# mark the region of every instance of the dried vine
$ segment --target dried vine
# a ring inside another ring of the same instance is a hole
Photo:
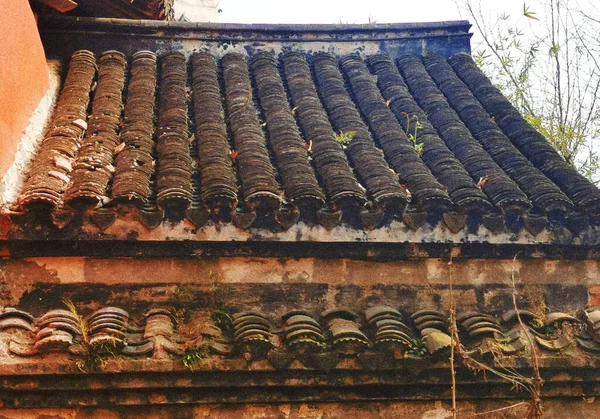
[[[528,392],[530,396],[530,400],[490,411],[482,412],[470,416],[478,416],[503,411],[527,404],[529,407],[525,417],[529,419],[538,419],[543,417],[541,398],[541,390],[543,383],[539,370],[539,365],[534,343],[528,328],[521,319],[517,303],[516,291],[515,267],[518,253],[513,258],[511,274],[512,300],[519,324],[528,341],[531,352],[531,363],[533,371],[533,377],[526,377],[510,367],[500,365],[497,369],[473,358],[465,349],[460,340],[456,319],[456,304],[453,289],[453,259],[455,255],[451,254],[449,262],[450,323],[449,330],[451,338],[450,361],[452,404],[451,410],[453,419],[457,418],[458,412],[456,405],[456,380],[455,359],[458,354],[463,365],[476,372],[482,371],[491,373],[498,377],[511,383],[514,389],[522,389]]]

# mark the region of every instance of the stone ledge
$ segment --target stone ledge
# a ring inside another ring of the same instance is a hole
[[[252,371],[248,372],[169,371],[160,373],[138,372],[116,372],[100,374],[77,374],[63,375],[50,372],[44,375],[2,376],[0,396],[4,408],[72,407],[83,406],[105,407],[155,405],[180,405],[222,403],[267,403],[360,401],[379,402],[390,401],[447,400],[451,398],[451,389],[449,368],[429,370],[417,380],[404,370],[366,373],[362,372],[342,371],[319,373],[303,371],[269,372]],[[541,373],[545,381],[543,392],[545,398],[580,397],[592,397],[600,395],[596,369],[583,372],[579,370],[559,371],[542,369]],[[513,392],[511,384],[495,378],[489,374],[484,378],[482,373],[475,376],[467,368],[457,368],[457,400],[479,400],[512,399],[527,397],[521,392]],[[56,365],[48,364],[49,369]],[[524,375],[530,372],[521,370]]]

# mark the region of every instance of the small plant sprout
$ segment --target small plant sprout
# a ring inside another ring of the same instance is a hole
[[[232,318],[230,314],[226,310],[222,309],[214,309],[211,314],[211,317],[215,325],[224,332],[228,332],[232,330],[233,327],[232,322]]]
[[[116,342],[109,341],[94,345],[90,344],[89,326],[87,320],[81,316],[73,302],[66,298],[63,302],[67,308],[73,315],[76,319],[78,327],[81,333],[81,341],[76,343],[75,350],[80,357],[75,363],[79,370],[86,373],[99,370],[106,365],[106,361],[104,355],[114,356],[116,347]]]
[[[88,326],[87,321],[79,313],[73,302],[69,299],[64,299],[63,302],[69,311],[74,315],[77,320],[78,325],[81,332],[83,342],[89,343],[89,339]]]
[[[350,144],[350,143],[353,139],[355,137],[356,133],[355,131],[351,131],[343,132],[345,131],[341,131],[336,135],[335,140],[344,148]]]
[[[378,19],[372,15],[369,15],[368,18],[367,23],[371,24],[375,24],[378,23]]]
[[[424,148],[424,142],[418,142],[418,131],[424,128],[420,122],[417,115],[410,116],[405,112],[400,113],[406,117],[406,125],[405,132],[412,144],[419,157],[422,155]],[[411,123],[414,123],[414,128],[411,132]]]
[[[422,155],[423,151],[424,144],[422,143],[416,143],[416,139],[414,142],[414,147],[419,157]]]
[[[189,369],[192,372],[194,372],[195,368],[203,362],[207,358],[209,354],[209,350],[207,345],[202,345],[196,349],[187,349],[184,353],[182,357],[182,362],[185,368]]]
[[[423,154],[424,142],[417,142],[418,135],[418,131],[423,128],[422,124],[419,121],[417,116],[413,115],[411,118],[411,121],[414,121],[414,131],[408,133],[409,139],[413,144],[414,148],[419,156],[419,157]],[[410,127],[410,122],[407,128],[407,132]]]
[[[421,339],[412,339],[412,341],[410,344],[408,351],[409,354],[421,357],[423,357],[428,354],[427,353],[427,349]]]

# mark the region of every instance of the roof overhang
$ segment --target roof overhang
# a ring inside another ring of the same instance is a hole
[[[127,55],[144,48],[160,53],[169,50],[179,50],[188,54],[207,47],[223,53],[235,50],[250,51],[257,49],[266,50],[270,45],[276,52],[294,47],[308,51],[330,50],[335,47],[342,53],[368,50],[385,51],[394,56],[401,54],[435,54],[448,57],[459,52],[470,52],[471,24],[467,21],[379,24],[242,24],[171,22],[106,18],[79,18],[63,16],[55,17],[48,16],[39,21],[40,31],[48,56],[54,58],[68,58],[76,49],[87,49],[99,53],[109,49],[118,49]]]

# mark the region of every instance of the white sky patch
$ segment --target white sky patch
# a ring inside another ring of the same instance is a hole
[[[402,0],[306,0],[299,1],[281,0],[220,0],[218,7],[222,11],[219,15],[219,22],[238,23],[341,23],[368,23],[370,19],[379,23],[416,22],[458,20],[463,19],[464,15],[458,8],[453,0],[421,0],[417,2]],[[513,9],[515,13],[522,12],[523,0],[504,0],[500,2],[488,0],[481,2],[492,13]]]

